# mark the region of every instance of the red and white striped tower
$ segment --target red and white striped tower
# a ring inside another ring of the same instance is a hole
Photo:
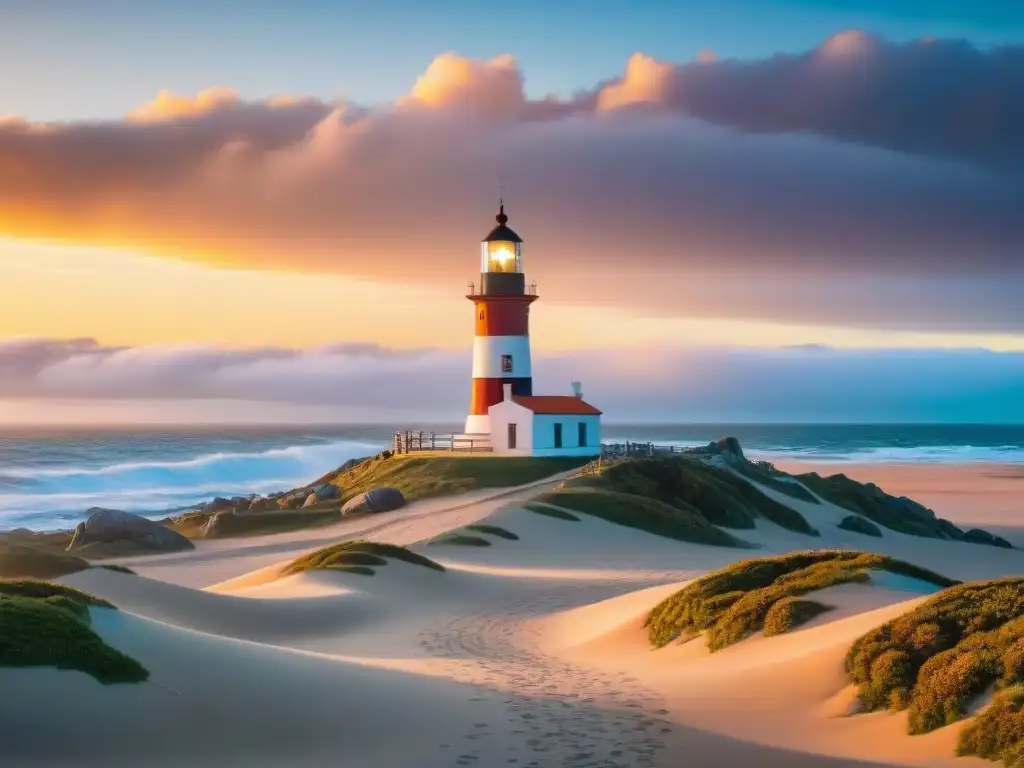
[[[474,303],[475,325],[470,412],[466,422],[465,433],[473,435],[490,435],[489,407],[503,400],[505,383],[511,384],[513,396],[532,396],[532,377],[528,325],[530,304],[538,298],[532,288],[528,291],[522,269],[522,239],[508,227],[502,201],[496,220],[498,224],[481,243],[481,277],[478,289],[466,297]]]

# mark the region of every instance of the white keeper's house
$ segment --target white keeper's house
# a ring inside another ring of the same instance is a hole
[[[587,456],[600,454],[601,411],[583,399],[579,382],[572,382],[573,395],[538,395],[533,392],[529,329],[529,307],[538,298],[534,286],[527,287],[522,267],[522,239],[509,227],[502,203],[496,217],[497,225],[482,242],[481,274],[479,288],[474,285],[468,297],[474,304],[475,326],[470,414],[466,419],[465,437],[489,443],[495,454],[534,456]]]

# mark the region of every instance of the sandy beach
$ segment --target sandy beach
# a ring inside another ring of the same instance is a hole
[[[115,603],[121,611],[97,611],[93,626],[108,643],[139,660],[152,674],[143,684],[104,686],[82,673],[42,669],[0,669],[0,741],[4,766],[343,766],[357,768],[601,766],[696,767],[982,766],[991,762],[952,756],[960,724],[922,736],[906,735],[906,712],[846,716],[853,695],[843,672],[843,658],[853,639],[928,597],[899,581],[843,585],[825,590],[836,609],[787,634],[769,638],[756,636],[711,655],[700,640],[652,651],[642,624],[650,609],[689,580],[744,557],[832,546],[890,554],[963,581],[1024,573],[1024,552],[885,532],[878,540],[835,527],[846,512],[830,505],[813,505],[761,489],[803,513],[823,534],[813,541],[761,519],[741,537],[761,546],[756,552],[683,543],[591,518],[568,522],[529,512],[521,504],[553,482],[510,491],[485,491],[414,503],[402,510],[313,530],[242,539],[199,541],[194,552],[122,559],[138,576],[92,568],[61,580]],[[919,501],[962,527],[983,526],[1024,547],[1024,467],[1004,465],[799,465],[782,463],[785,471],[841,472]],[[405,545],[444,564],[444,574],[396,561],[372,576],[320,571],[282,577],[282,565],[314,547],[355,538]],[[429,546],[424,541],[483,520],[518,534],[518,541],[496,540],[491,547]]]

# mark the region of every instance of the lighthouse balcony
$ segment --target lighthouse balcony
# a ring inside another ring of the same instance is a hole
[[[524,274],[518,273],[482,273],[480,283],[468,282],[469,297],[482,296],[522,296],[537,297],[537,282],[527,282]]]

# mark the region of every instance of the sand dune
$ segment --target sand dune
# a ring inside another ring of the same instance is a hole
[[[958,725],[925,736],[907,737],[904,713],[844,717],[852,699],[841,662],[857,636],[925,599],[922,585],[886,575],[868,585],[846,584],[817,595],[836,608],[795,631],[771,639],[756,636],[711,655],[700,640],[651,651],[642,622],[651,607],[695,577],[744,557],[820,547],[869,549],[902,558],[957,578],[974,579],[1024,571],[1024,552],[905,536],[888,531],[879,540],[836,528],[843,510],[772,496],[797,508],[823,533],[816,539],[761,521],[742,537],[761,546],[753,551],[685,544],[583,516],[577,523],[549,518],[518,507],[536,488],[418,503],[401,512],[319,529],[249,539],[201,542],[195,553],[132,559],[138,577],[94,568],[63,580],[119,605],[120,612],[94,609],[94,627],[108,643],[139,659],[152,673],[150,682],[104,687],[83,674],[46,669],[0,670],[0,742],[4,766],[371,766],[378,768],[453,766],[730,766],[989,765],[952,757]],[[396,560],[371,576],[330,571],[281,576],[282,565],[308,549],[349,537],[409,545],[446,566],[444,574]],[[516,542],[490,536],[489,548],[428,545],[428,540],[482,520],[516,533]]]

